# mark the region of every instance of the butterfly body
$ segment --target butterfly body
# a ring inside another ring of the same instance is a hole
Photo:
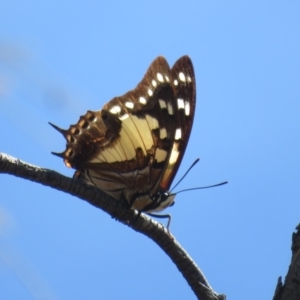
[[[63,134],[67,141],[66,150],[61,154],[53,153],[63,158],[66,165],[77,170],[74,176],[104,191],[113,197],[127,204],[130,208],[146,212],[158,212],[173,204],[175,195],[168,192],[183,157],[188,141],[192,127],[195,108],[195,78],[191,60],[186,56],[182,56],[171,69],[164,57],[157,57],[150,66],[144,77],[137,87],[122,96],[113,98],[99,111],[88,111],[85,115],[81,116],[78,122],[67,130],[63,130],[54,125],[53,126]]]

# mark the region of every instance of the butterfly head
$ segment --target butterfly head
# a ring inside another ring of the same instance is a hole
[[[168,207],[173,206],[175,203],[175,198],[176,194],[172,194],[168,192],[166,192],[161,194],[160,195],[160,200],[158,201],[158,205],[153,212],[159,212],[167,208]]]

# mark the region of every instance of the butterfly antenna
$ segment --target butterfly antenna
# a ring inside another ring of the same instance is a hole
[[[175,185],[171,190],[170,193],[174,190],[185,177],[194,166],[199,162],[200,158],[197,158],[189,168],[186,172],[181,178]]]
[[[226,181],[213,185],[203,187],[191,188],[182,190],[176,193],[177,194],[181,193],[182,192],[194,190],[203,189],[215,187],[227,184],[228,182],[229,181]]]

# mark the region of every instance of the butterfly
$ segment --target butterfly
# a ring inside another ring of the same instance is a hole
[[[148,213],[158,212],[174,204],[175,195],[170,192],[170,187],[180,165],[187,146],[193,123],[196,100],[195,76],[191,59],[187,56],[180,57],[170,69],[165,57],[159,56],[152,63],[141,81],[134,89],[119,97],[114,98],[103,106],[102,110],[96,111],[89,111],[79,119],[77,123],[64,130],[50,123],[56,129],[63,134],[67,142],[65,151],[61,153],[51,152],[64,159],[66,166],[76,169],[74,177],[98,188],[126,204],[129,208]]]

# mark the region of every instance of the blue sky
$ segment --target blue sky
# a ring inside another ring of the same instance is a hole
[[[278,276],[285,276],[290,260],[291,235],[299,221],[300,191],[300,116],[300,1],[139,1],[44,1],[10,1],[1,2],[0,19],[0,150],[30,163],[55,170],[69,176],[73,173],[51,151],[63,151],[66,141],[47,124],[48,120],[66,129],[88,110],[98,110],[109,100],[130,90],[140,81],[152,60],[159,55],[164,55],[171,65],[182,55],[188,54],[194,63],[197,87],[197,105],[193,129],[184,159],[177,175],[177,181],[196,157],[200,157],[200,162],[180,185],[180,189],[213,184],[228,179],[229,185],[177,195],[175,206],[168,210],[172,215],[171,232],[193,258],[217,292],[224,293],[231,299],[269,299],[273,296]],[[74,197],[37,184],[7,175],[0,175],[0,281],[2,299],[135,299],[194,299],[194,295],[181,275],[170,260],[152,241],[117,222],[101,211]]]

